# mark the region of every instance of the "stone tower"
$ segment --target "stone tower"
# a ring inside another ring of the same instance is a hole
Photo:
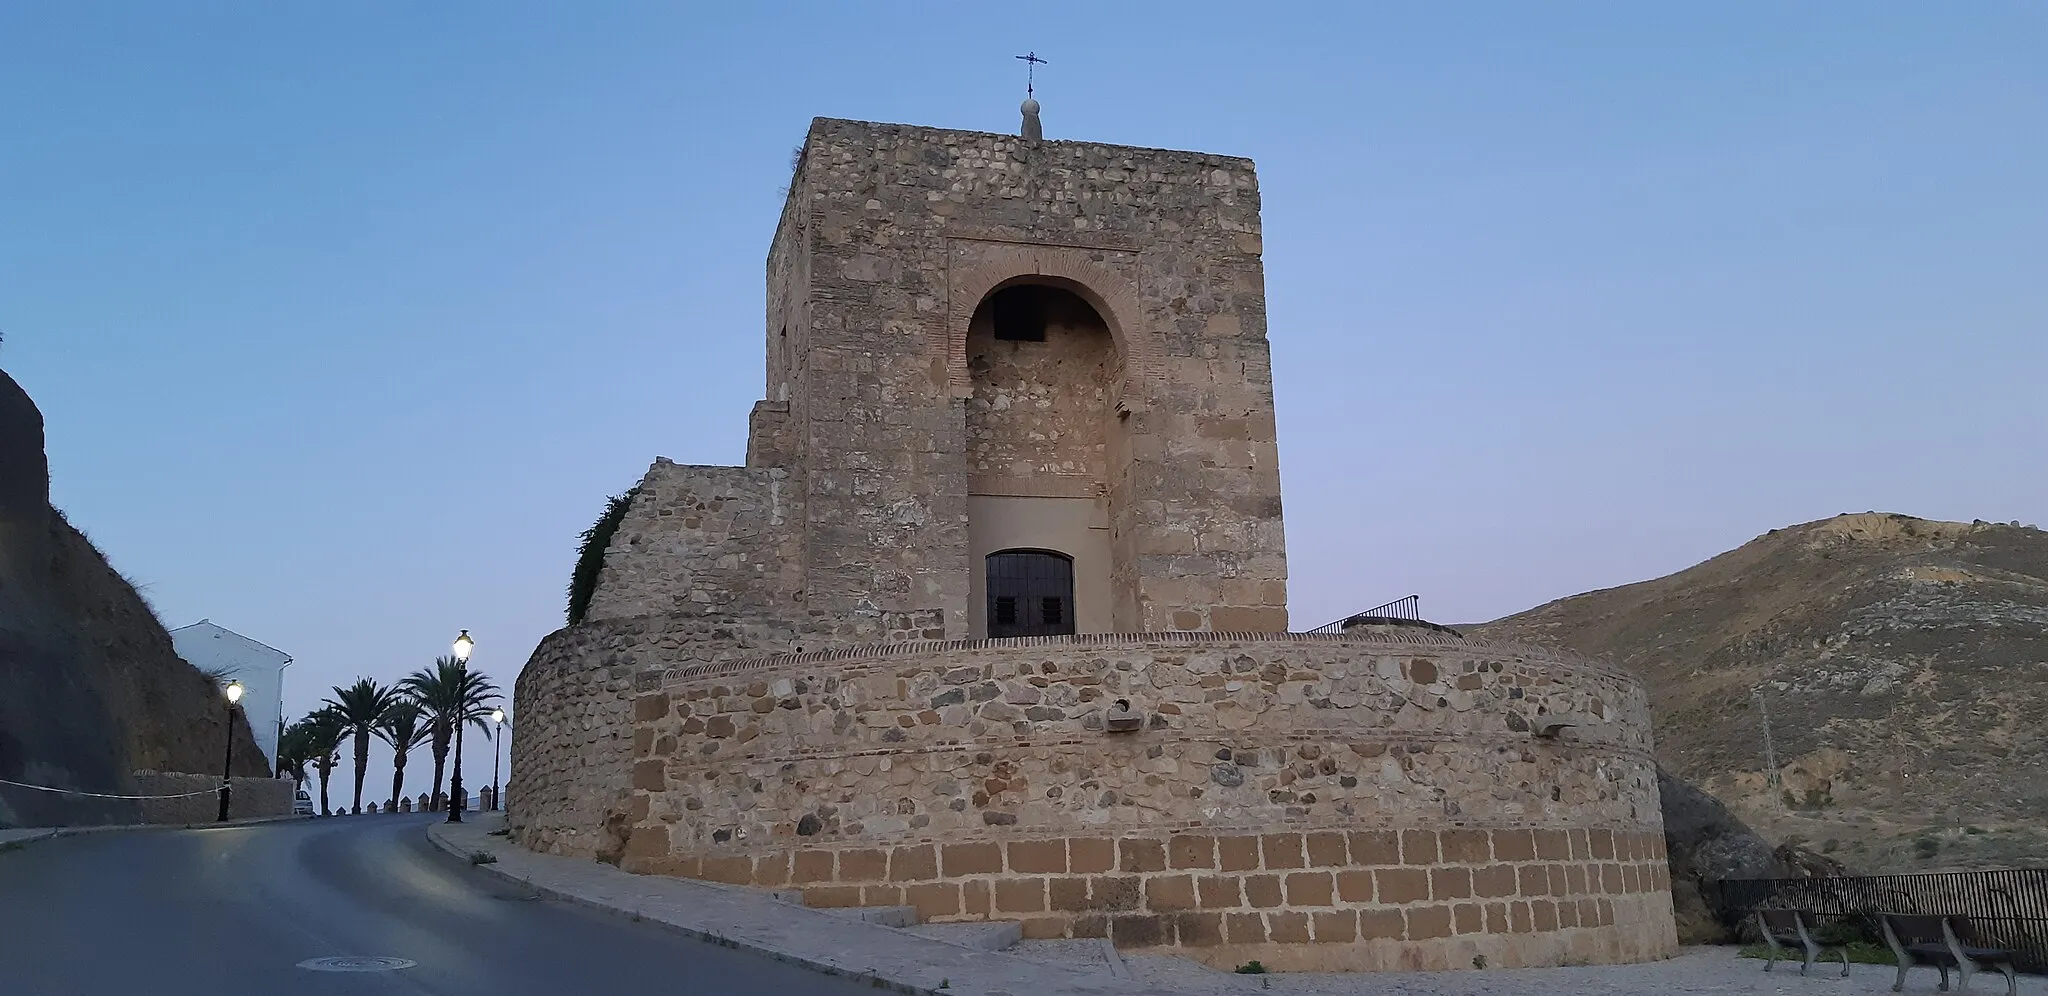
[[[1175,631],[1285,631],[1286,572],[1262,272],[1258,189],[1252,161],[1231,157],[820,118],[812,123],[767,260],[766,399],[755,406],[746,468],[654,465],[611,548],[590,618],[683,612],[722,617],[765,638],[812,646],[997,635]]]
[[[812,124],[768,258],[766,398],[754,408],[746,467],[653,465],[612,541],[586,618],[544,639],[518,678],[508,818],[520,845],[614,861],[624,869],[796,892],[807,906],[908,906],[925,922],[1009,920],[1030,938],[1107,938],[1119,947],[1171,950],[1224,969],[1253,959],[1278,969],[1432,969],[1642,960],[1676,950],[1646,693],[1626,671],[1543,649],[1492,644],[1411,619],[1290,633],[1255,171],[1247,159],[821,118]]]

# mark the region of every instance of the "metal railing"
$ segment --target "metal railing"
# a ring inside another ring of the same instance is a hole
[[[1343,618],[1307,631],[1314,634],[1341,634],[1346,627],[1368,623],[1375,620],[1397,620],[1409,622],[1422,622],[1419,610],[1419,594],[1412,594]]]
[[[2018,971],[2048,973],[2048,869],[2011,869],[1982,871],[1865,876],[1726,880],[1706,882],[1705,897],[1726,926],[1741,928],[1757,908],[1801,909],[1815,914],[1823,925],[1882,945],[1878,913],[1896,913],[1968,917],[1982,945],[2012,950]]]

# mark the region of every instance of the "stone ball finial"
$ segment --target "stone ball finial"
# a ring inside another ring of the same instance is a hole
[[[1027,96],[1020,106],[1023,117],[1021,132],[1021,136],[1028,139],[1039,140],[1043,138],[1042,127],[1039,116],[1040,106],[1034,97]]]

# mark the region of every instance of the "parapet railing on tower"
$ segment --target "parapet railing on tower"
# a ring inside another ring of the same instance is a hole
[[[1307,631],[1312,634],[1340,634],[1349,627],[1377,622],[1399,622],[1418,623],[1423,622],[1419,612],[1419,594],[1413,594],[1379,605]]]

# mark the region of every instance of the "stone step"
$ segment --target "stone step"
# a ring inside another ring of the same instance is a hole
[[[1013,921],[983,921],[975,922],[937,923],[917,925],[904,928],[904,932],[976,950],[987,951],[1000,951],[1017,943],[1021,938],[1021,925]]]
[[[909,927],[918,923],[915,906],[903,906],[823,908],[819,911],[833,915],[864,922],[893,927]]]

